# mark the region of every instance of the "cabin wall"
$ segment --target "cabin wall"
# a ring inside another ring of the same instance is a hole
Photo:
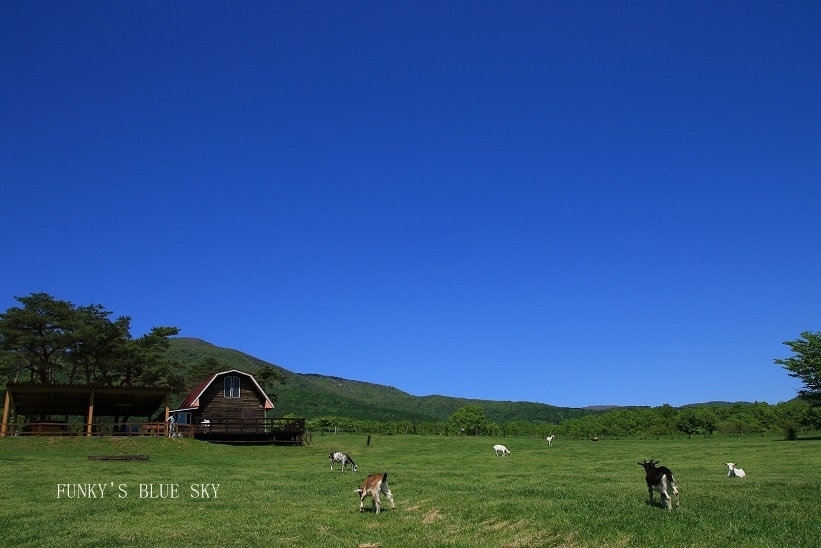
[[[261,420],[265,418],[264,400],[257,392],[252,382],[248,377],[241,375],[232,375],[240,379],[240,398],[225,398],[224,393],[224,379],[230,374],[216,378],[206,391],[199,398],[199,410],[191,414],[195,424],[199,424],[204,418],[213,421],[249,419]]]

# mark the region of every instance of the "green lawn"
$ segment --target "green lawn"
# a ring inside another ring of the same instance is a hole
[[[0,438],[0,546],[320,546],[324,547],[473,546],[763,546],[821,546],[821,439],[787,442],[774,437],[649,440],[556,441],[552,448],[541,439],[402,436],[374,436],[368,448],[365,435],[314,436],[311,447],[240,447],[213,445],[193,440],[116,438]],[[680,486],[682,507],[671,512],[648,504],[643,471],[635,462],[654,457],[673,470]],[[359,512],[355,487],[368,473],[387,471],[398,509],[377,515]],[[327,454],[333,450],[348,451],[359,465],[359,472],[331,472]],[[148,461],[89,461],[87,455],[149,453]],[[74,496],[77,484],[105,484],[104,497]],[[735,461],[748,472],[747,479],[727,478],[726,461]],[[219,484],[207,488],[211,498],[193,497],[192,485]],[[493,443],[505,443],[513,454],[505,457],[494,457]],[[153,498],[140,494],[140,484],[153,484]],[[167,496],[171,485],[176,485],[176,498],[158,498],[160,491]]]

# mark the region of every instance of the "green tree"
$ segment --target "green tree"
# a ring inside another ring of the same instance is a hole
[[[174,373],[174,363],[166,358],[166,353],[169,346],[169,337],[179,334],[179,329],[175,327],[153,327],[150,332],[136,339],[129,341],[125,355],[118,365],[116,372],[117,376],[116,385],[123,387],[149,387],[168,386],[177,393],[184,389],[185,384],[183,376]]]
[[[719,420],[719,416],[716,412],[714,406],[700,406],[696,408],[696,415],[699,422],[699,426],[704,433],[711,435],[717,430],[717,425]]]
[[[572,419],[567,419],[561,423],[559,431],[560,434],[565,434],[574,438],[575,440],[586,436],[584,425],[580,418],[570,418]]]
[[[666,403],[661,406],[652,408],[648,412],[648,418],[645,433],[648,434],[658,436],[671,434],[675,431],[679,410]]]
[[[809,408],[805,418],[807,428],[817,430],[821,429],[821,406]]]
[[[774,408],[765,402],[755,402],[749,409],[753,419],[753,423],[757,431],[763,434],[765,432],[777,427],[778,420]]]
[[[78,326],[74,334],[74,342],[68,353],[69,368],[66,381],[71,384],[83,379],[88,386],[113,386],[116,365],[125,358],[130,337],[130,317],[121,317],[112,322],[109,318],[111,312],[107,311],[99,304],[76,308]]]
[[[265,365],[254,372],[253,374],[255,378],[268,395],[271,400],[275,402],[277,401],[276,394],[270,393],[270,389],[277,384],[283,384],[287,381],[287,377],[280,371],[268,365]]]
[[[692,433],[699,433],[701,430],[700,422],[694,409],[692,408],[685,408],[679,413],[676,425],[677,429],[686,434],[690,440]]]
[[[455,430],[461,433],[463,432],[468,435],[472,435],[478,433],[485,433],[487,429],[487,419],[485,413],[481,407],[468,405],[456,410],[450,418],[450,423]]]
[[[77,309],[70,302],[56,300],[46,293],[38,293],[23,297],[14,297],[24,306],[10,308],[0,316],[0,349],[13,353],[15,357],[11,362],[16,369],[11,371],[14,381],[25,381],[52,384],[59,382],[67,364],[67,354],[76,342],[75,332],[79,326]]]
[[[185,377],[186,391],[191,391],[211,376],[216,373],[231,369],[223,363],[211,355],[202,360],[189,365]]]
[[[774,363],[778,364],[789,371],[789,376],[800,379],[805,387],[799,391],[798,395],[815,406],[821,405],[821,332],[812,333],[808,331],[802,333],[797,340],[783,342],[793,351],[794,355],[784,359],[775,359]]]
[[[583,436],[591,439],[602,435],[604,430],[604,422],[601,415],[591,414],[592,415],[587,415],[579,419],[580,423],[580,428],[579,432]]]
[[[178,334],[179,329],[172,327],[155,327],[148,334],[133,340],[130,333],[130,318],[123,316],[112,322],[109,313],[102,305],[76,306],[67,301],[58,300],[46,293],[34,293],[26,297],[16,297],[23,307],[12,307],[0,316],[0,347],[2,372],[9,380],[35,382],[44,384],[65,383],[83,383],[87,385],[136,387],[171,386],[174,390],[182,387],[181,377],[173,373],[172,363],[165,358],[170,336]]]
[[[809,404],[805,401],[801,400],[794,400],[794,401],[780,404],[775,407],[775,413],[777,417],[778,424],[785,436],[786,440],[796,440],[798,435],[806,421],[807,412],[809,408]]]

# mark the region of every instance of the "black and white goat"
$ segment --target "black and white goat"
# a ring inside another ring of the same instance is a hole
[[[391,509],[395,509],[395,505],[393,496],[387,484],[387,472],[380,474],[374,474],[370,475],[364,480],[359,489],[354,491],[360,495],[360,512],[364,512],[364,501],[367,496],[372,496],[374,510],[377,515],[381,512],[380,493],[384,494],[389,500],[391,505]]]
[[[547,436],[546,441],[547,441],[549,446],[552,446],[552,444],[556,437],[556,436],[552,434],[549,436]]]
[[[672,501],[667,489],[671,489],[676,498],[676,507],[680,506],[679,492],[672,473],[670,469],[664,466],[660,467],[655,466],[660,463],[652,459],[650,460],[636,463],[644,467],[646,474],[646,481],[650,503],[654,503],[653,490],[658,491],[660,495],[662,506],[666,506],[670,511]]]
[[[349,455],[345,453],[337,451],[329,454],[330,463],[332,472],[334,469],[334,463],[339,461],[342,465],[342,471],[345,472],[345,465],[349,463],[351,471],[356,472],[357,470],[357,465]]]

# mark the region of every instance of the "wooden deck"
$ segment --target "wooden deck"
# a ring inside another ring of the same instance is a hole
[[[238,419],[234,418],[223,419],[216,418],[210,420],[209,424],[200,424],[195,426],[183,425],[178,425],[179,432],[184,435],[186,427],[191,430],[194,438],[215,443],[244,444],[281,444],[302,445],[305,441],[305,418],[297,418]]]

